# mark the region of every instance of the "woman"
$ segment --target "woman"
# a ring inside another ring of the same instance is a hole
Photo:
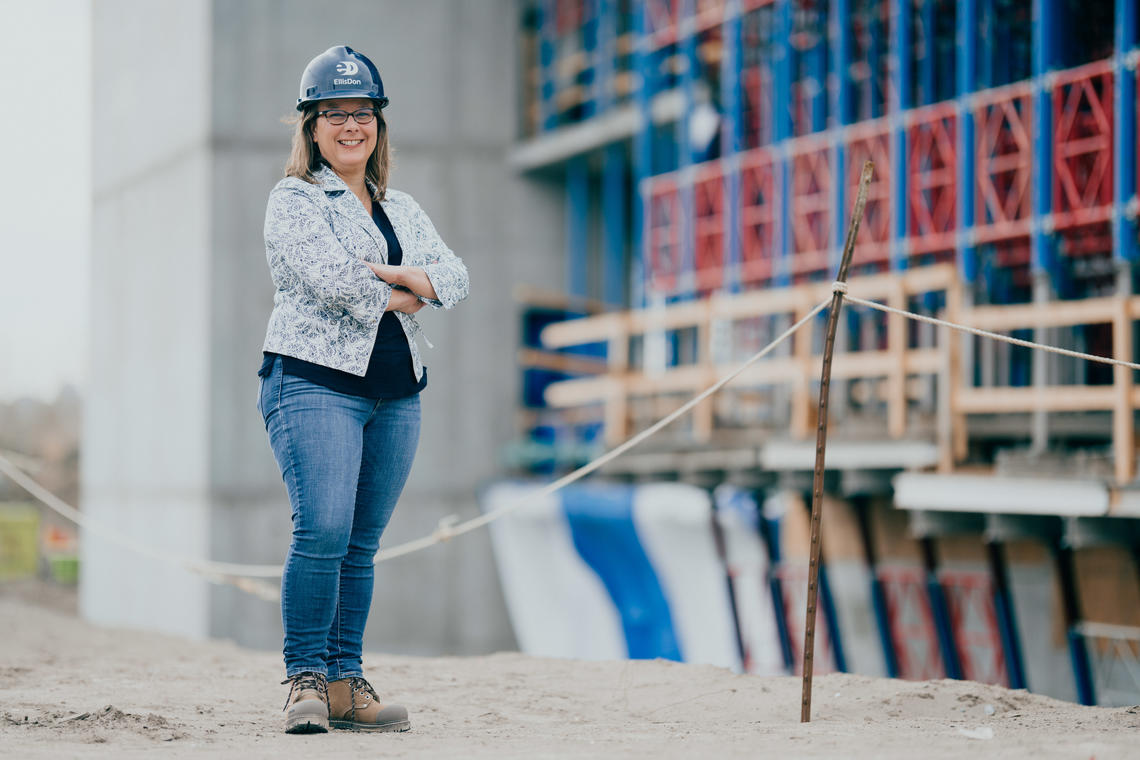
[[[264,231],[267,257],[276,293],[265,340],[258,405],[291,502],[293,530],[283,576],[281,593],[287,696],[285,730],[290,733],[326,732],[328,727],[388,731],[410,728],[406,708],[383,704],[362,674],[362,640],[373,588],[374,554],[411,468],[420,428],[420,394],[428,380],[415,340],[420,329],[413,315],[426,304],[449,309],[468,294],[468,275],[462,262],[443,243],[426,214],[408,194],[387,188],[389,144],[382,110],[388,103],[379,74],[369,58],[339,45],[313,59],[303,73],[297,107],[300,112],[286,175],[270,193]]]

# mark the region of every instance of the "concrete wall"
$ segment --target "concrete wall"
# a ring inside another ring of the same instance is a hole
[[[475,489],[499,473],[498,451],[512,433],[518,374],[513,358],[518,327],[511,292],[517,282],[560,288],[563,202],[560,187],[521,179],[506,167],[504,155],[515,134],[516,6],[508,0],[346,1],[334,7],[292,0],[156,4],[139,0],[95,4],[96,148],[94,356],[90,414],[84,441],[84,507],[170,551],[237,562],[281,562],[288,545],[290,526],[287,498],[255,406],[260,348],[273,297],[261,241],[266,194],[282,174],[292,130],[280,118],[293,114],[300,74],[310,58],[334,44],[350,44],[377,62],[392,104],[386,111],[396,155],[390,184],[414,195],[470,271],[472,296],[454,311],[424,314],[421,322],[436,347],[425,352],[430,374],[419,453],[407,488],[383,541],[387,546],[432,532],[441,517],[476,515]],[[380,566],[365,648],[412,653],[474,653],[514,647],[486,535],[477,534]],[[280,647],[281,630],[277,606],[85,539],[82,611],[95,620],[231,638],[252,646]],[[172,104],[179,117],[133,121],[126,115],[157,103]],[[148,87],[138,67],[161,67]]]
[[[166,4],[113,0],[93,5],[94,108],[91,366],[81,458],[81,501],[84,512],[140,542],[171,555],[206,556],[209,544],[210,486],[209,368],[211,287],[210,244],[212,205],[209,195],[211,156],[211,12],[205,0]],[[202,582],[184,572],[141,557],[89,533],[82,534],[80,609],[90,620],[202,635],[207,632],[208,591]]]

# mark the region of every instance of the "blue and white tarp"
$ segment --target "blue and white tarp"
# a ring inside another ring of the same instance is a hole
[[[784,672],[777,630],[765,579],[767,557],[761,540],[743,510],[722,509],[716,513],[724,541],[724,555],[718,552],[709,493],[693,486],[670,483],[640,485],[580,484],[539,499],[537,485],[501,482],[484,492],[483,507],[487,512],[520,499],[534,499],[528,506],[490,524],[492,541],[511,620],[521,649],[528,654],[585,659],[665,658],[764,673]]]

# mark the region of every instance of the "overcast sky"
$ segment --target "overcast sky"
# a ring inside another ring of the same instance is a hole
[[[0,72],[6,89],[0,131],[5,166],[0,184],[0,401],[10,401],[23,395],[52,400],[66,382],[84,389],[88,354],[88,297],[91,205],[90,0],[0,0]]]

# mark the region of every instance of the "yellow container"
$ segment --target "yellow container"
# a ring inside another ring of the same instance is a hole
[[[39,535],[40,519],[38,509],[29,503],[0,503],[0,580],[8,580],[30,578],[37,574],[39,554]]]

